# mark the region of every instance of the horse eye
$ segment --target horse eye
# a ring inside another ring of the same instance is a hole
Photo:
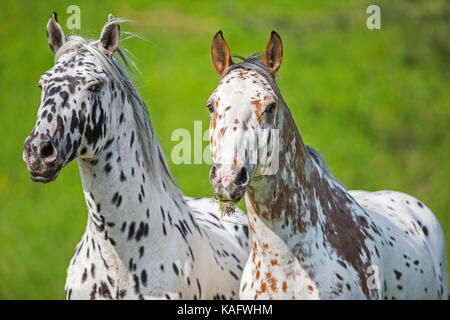
[[[274,103],[272,103],[269,105],[268,106],[265,110],[264,113],[271,114],[275,111],[276,105],[275,101]]]
[[[95,85],[91,85],[88,89],[89,91],[94,92],[99,92],[101,88],[101,85],[99,84],[93,84]]]
[[[210,113],[214,112],[214,108],[212,104],[208,104],[207,107],[209,109]]]

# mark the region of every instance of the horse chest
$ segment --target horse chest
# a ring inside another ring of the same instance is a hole
[[[89,299],[135,299],[139,298],[139,293],[135,290],[132,279],[126,269],[114,255],[112,251],[109,252],[86,234],[79,243],[71,260],[67,273],[65,290],[67,299],[80,299],[84,300]]]
[[[241,282],[241,288],[240,299],[293,299],[319,299],[319,292],[317,286],[310,275],[301,265],[296,257],[289,253],[289,254],[283,257],[279,255],[274,255],[267,260],[268,256],[255,255],[251,255],[251,260],[253,256],[256,263],[252,263],[250,259],[245,269]]]

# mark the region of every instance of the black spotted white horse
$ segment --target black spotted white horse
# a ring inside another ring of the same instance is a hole
[[[123,52],[119,47],[119,21],[110,15],[99,40],[89,42],[78,36],[65,37],[54,13],[47,24],[47,34],[50,47],[55,54],[55,65],[42,76],[39,82],[42,92],[36,125],[25,142],[23,156],[33,181],[49,182],[54,180],[65,165],[77,158],[88,211],[87,227],[70,263],[65,287],[67,299],[141,299],[145,298],[222,299],[238,298],[239,283],[242,271],[250,249],[248,226],[221,223],[218,205],[210,198],[195,199],[183,197],[170,173],[160,145],[150,123],[146,107],[122,65],[113,53],[117,51],[127,63]]]
[[[210,181],[218,197],[225,201],[239,201],[244,192],[252,237],[252,250],[244,271],[241,283],[240,298],[248,299],[448,299],[448,276],[445,240],[441,226],[435,216],[422,202],[407,194],[391,191],[368,192],[362,191],[348,191],[332,177],[319,154],[304,144],[290,112],[275,82],[275,77],[282,60],[282,41],[274,31],[266,47],[263,62],[251,56],[240,63],[233,64],[228,47],[220,31],[213,39],[212,58],[221,81],[207,102],[211,113],[210,134],[214,164],[210,174]]]

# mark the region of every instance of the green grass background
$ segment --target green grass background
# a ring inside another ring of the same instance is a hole
[[[23,141],[34,126],[40,95],[37,82],[41,74],[53,65],[53,57],[46,40],[45,27],[51,12],[57,11],[66,34],[71,34],[65,25],[68,5],[77,4],[81,9],[81,30],[76,32],[87,37],[98,37],[108,13],[134,20],[133,24],[122,25],[122,30],[136,32],[148,40],[129,39],[122,44],[134,53],[143,76],[139,81],[140,92],[148,105],[153,124],[168,158],[174,145],[170,138],[174,128],[187,128],[193,133],[194,120],[203,120],[203,130],[208,129],[209,115],[204,103],[217,85],[217,75],[210,60],[210,42],[215,32],[221,28],[234,54],[248,55],[264,49],[272,29],[276,29],[284,41],[284,59],[279,74],[278,83],[305,141],[319,150],[334,174],[350,189],[378,190],[383,189],[399,190],[418,197],[432,209],[440,220],[445,231],[448,245],[450,237],[450,203],[448,187],[450,176],[450,92],[449,88],[450,46],[450,6],[448,1],[375,1],[381,8],[382,30],[366,29],[366,7],[374,1],[251,1],[68,1],[34,1],[2,0],[0,6],[0,299],[62,299],[67,267],[76,244],[84,230],[87,215],[76,161],[65,168],[57,181],[47,185],[32,183],[22,160]],[[209,165],[178,165],[170,164],[173,173],[184,193],[194,196],[211,196],[212,191],[208,181]]]

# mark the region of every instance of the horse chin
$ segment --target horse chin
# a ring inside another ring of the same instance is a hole
[[[58,168],[57,170],[53,170],[46,172],[44,173],[46,174],[36,173],[30,172],[30,177],[33,182],[48,183],[49,183],[55,180],[59,175],[60,171]]]

